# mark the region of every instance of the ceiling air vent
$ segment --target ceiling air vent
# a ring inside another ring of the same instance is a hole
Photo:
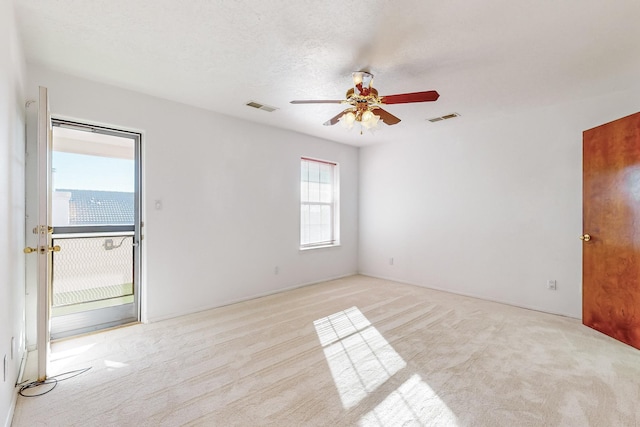
[[[432,118],[427,120],[433,123],[454,118],[460,116],[460,114],[456,113],[452,113],[438,117]]]
[[[278,108],[259,103],[257,102],[251,101],[245,104],[247,105],[247,106],[262,110],[269,112],[272,112],[278,109]]]

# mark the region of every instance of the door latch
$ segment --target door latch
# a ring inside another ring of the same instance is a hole
[[[40,249],[40,253],[51,252],[60,252],[61,248],[59,245],[56,245],[52,247],[46,247],[42,246]],[[34,252],[38,252],[38,248],[30,247],[25,247],[23,251],[25,254],[29,254]]]

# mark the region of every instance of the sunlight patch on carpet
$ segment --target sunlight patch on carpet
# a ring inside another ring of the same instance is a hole
[[[129,366],[128,364],[120,362],[108,360],[104,360],[104,365],[110,370],[114,369],[118,369],[123,368]]]
[[[321,344],[344,408],[348,409],[353,407],[396,373],[405,367],[406,363],[378,331],[360,311],[356,306],[317,320],[314,323],[319,340]]]
[[[92,343],[84,345],[76,346],[71,346],[64,350],[60,350],[52,351],[50,357],[50,362],[54,362],[59,361],[65,359],[74,358],[90,350],[97,343]]]
[[[418,374],[415,374],[390,394],[375,408],[360,419],[359,426],[415,425],[458,426],[457,418],[449,408]]]

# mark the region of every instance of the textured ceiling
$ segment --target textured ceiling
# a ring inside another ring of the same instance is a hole
[[[48,68],[253,121],[358,146],[417,137],[429,131],[467,121],[504,115],[512,112],[625,89],[636,85],[640,72],[640,1],[634,0],[519,0],[449,1],[233,0],[14,0],[14,4],[28,62]],[[375,74],[374,85],[382,95],[437,89],[441,96],[437,102],[386,106],[387,110],[403,120],[396,126],[385,126],[373,135],[349,131],[338,125],[326,128],[322,123],[342,110],[340,105],[290,105],[292,99],[342,99],[351,82],[351,71],[367,70]],[[251,100],[280,108],[272,114],[243,105]],[[463,116],[446,122],[430,123],[425,119],[454,112]]]

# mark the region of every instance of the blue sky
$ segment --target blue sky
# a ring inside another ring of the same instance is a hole
[[[120,159],[56,151],[52,152],[53,181],[54,189],[72,189],[129,192],[134,192],[134,184],[135,164],[134,160]]]

